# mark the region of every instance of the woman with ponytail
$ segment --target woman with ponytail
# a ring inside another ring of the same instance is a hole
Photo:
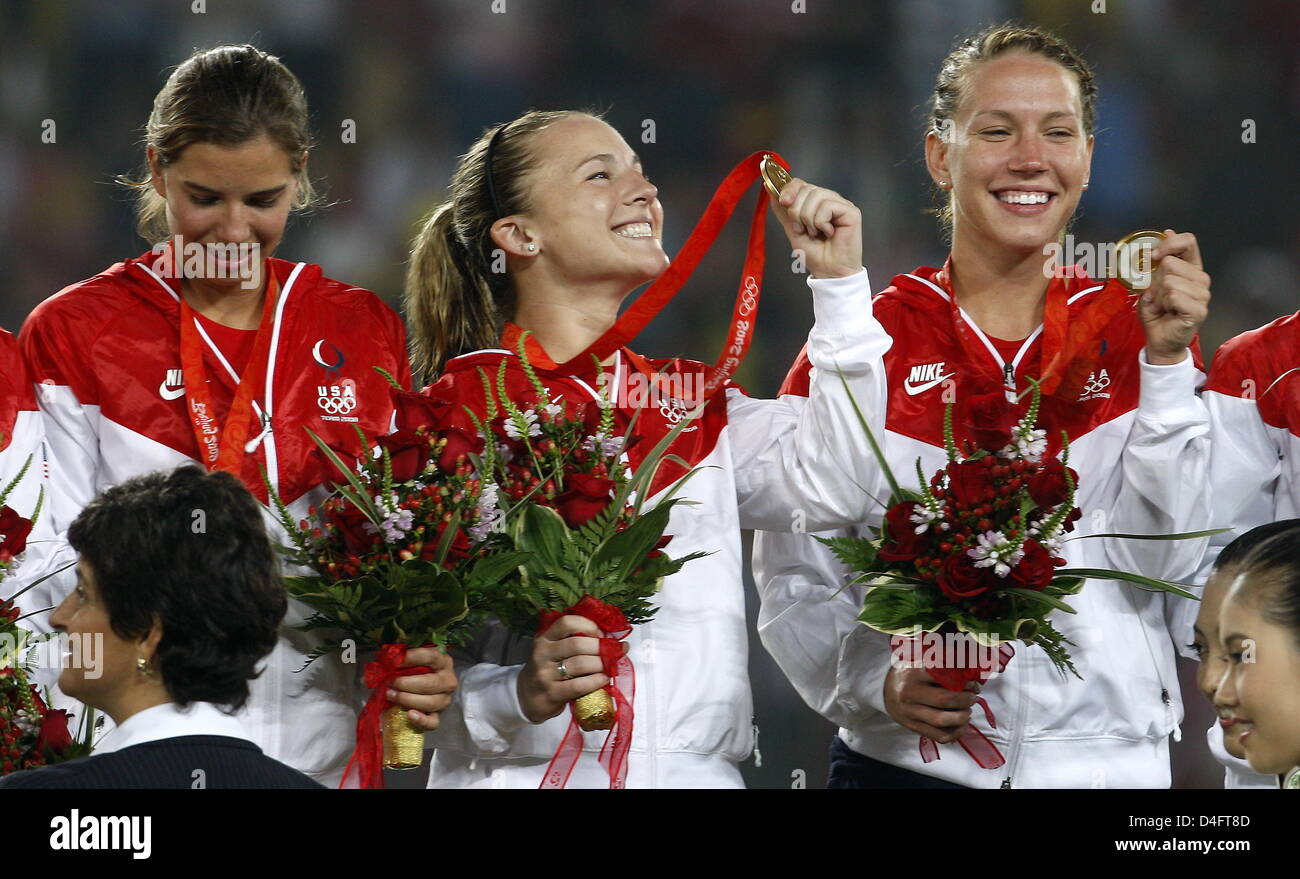
[[[860,213],[836,193],[794,178],[772,207],[792,246],[805,252],[816,319],[807,347],[819,371],[807,398],[785,401],[754,400],[726,381],[669,449],[691,467],[701,467],[684,492],[695,504],[674,507],[668,528],[674,553],[709,552],[664,582],[653,621],[637,626],[626,642],[636,670],[635,722],[626,780],[627,787],[737,787],[743,784],[736,765],[752,748],[740,528],[822,528],[859,519],[881,482],[848,393],[873,418],[882,359],[891,342],[873,317],[866,271],[862,267]],[[486,132],[461,159],[451,182],[449,201],[430,214],[414,244],[406,294],[414,366],[436,382],[426,394],[483,413],[484,399],[478,367],[493,375],[504,360],[512,383],[521,373],[519,344],[554,399],[593,400],[598,381],[612,382],[619,417],[633,416],[624,391],[637,382],[699,387],[709,368],[684,360],[648,360],[625,346],[585,373],[558,366],[576,358],[613,326],[627,294],[662,274],[670,261],[661,244],[663,213],[657,189],[624,139],[598,117],[580,112],[533,112]],[[584,617],[566,614],[536,639],[520,640],[490,626],[458,661],[461,686],[436,735],[430,787],[537,787],[566,729],[565,704],[608,684],[600,656],[598,627]],[[662,397],[639,409],[636,432],[647,449],[683,417],[684,402]],[[611,779],[589,753],[568,779],[569,787],[608,787]],[[666,477],[650,484],[650,504],[669,488]],[[588,752],[600,749],[599,734],[583,743]]]

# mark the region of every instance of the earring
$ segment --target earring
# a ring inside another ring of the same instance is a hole
[[[535,243],[529,243],[526,245],[526,249],[530,252],[535,252],[537,248]]]
[[[153,670],[149,661],[142,657],[137,657],[137,671],[142,675],[146,677],[152,677],[153,673]]]
[[[1082,184],[1082,188],[1083,190],[1087,190],[1089,186],[1089,182],[1085,180]]]
[[[942,189],[949,189],[952,185],[950,181],[944,180],[943,181],[939,181],[938,186]]]

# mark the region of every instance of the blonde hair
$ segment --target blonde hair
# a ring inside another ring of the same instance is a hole
[[[503,322],[513,313],[514,289],[508,274],[498,265],[494,271],[494,245],[489,232],[499,218],[528,211],[524,177],[537,163],[528,145],[533,135],[561,119],[580,114],[600,118],[600,113],[581,111],[531,111],[512,121],[486,130],[457,163],[449,188],[449,199],[434,209],[422,222],[411,249],[404,295],[413,370],[426,381],[435,378],[450,357],[498,344]],[[489,144],[492,148],[491,188],[486,166]]]
[[[319,199],[306,172],[304,156],[312,147],[306,99],[300,82],[279,59],[249,44],[221,46],[197,52],[175,68],[156,96],[145,129],[145,146],[153,148],[161,168],[179,159],[185,148],[197,142],[236,147],[265,134],[287,152],[298,185],[293,210],[302,210],[316,205]],[[147,161],[139,177],[120,176],[117,181],[136,191],[137,233],[153,245],[169,237],[165,200],[154,190]]]
[[[945,131],[950,129],[972,71],[980,63],[1017,50],[1040,55],[1059,64],[1076,76],[1079,86],[1082,108],[1084,130],[1089,136],[1095,132],[1097,89],[1092,71],[1085,61],[1067,42],[1041,27],[1004,23],[984,30],[959,42],[944,59],[931,97],[928,132],[943,137]],[[937,198],[941,201],[935,212],[946,231],[951,229],[953,216],[951,192],[936,187]]]

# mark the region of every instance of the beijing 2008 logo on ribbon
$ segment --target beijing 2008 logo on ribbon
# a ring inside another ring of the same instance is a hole
[[[335,384],[317,386],[318,397],[317,404],[324,413],[320,418],[327,421],[358,422],[358,417],[350,415],[357,407],[357,391],[354,379],[346,378]]]

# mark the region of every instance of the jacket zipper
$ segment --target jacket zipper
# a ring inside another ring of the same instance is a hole
[[[999,789],[1011,789],[1013,779],[1016,773],[1022,749],[1026,702],[1024,682],[1021,675],[1018,675],[1016,689],[1017,701],[1015,726],[1012,732],[1009,758],[1007,764],[1007,774]]]

